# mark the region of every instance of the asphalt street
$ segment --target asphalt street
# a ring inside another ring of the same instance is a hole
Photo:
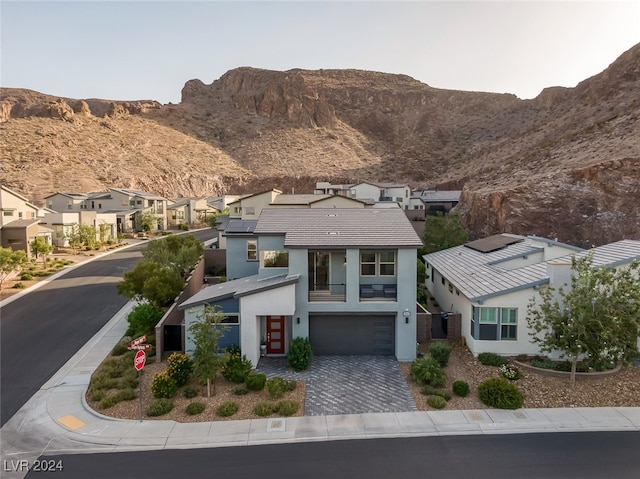
[[[138,452],[70,455],[41,457],[42,465],[56,469],[46,473],[29,472],[26,477],[46,477],[71,479],[92,478],[205,477],[283,479],[358,478],[379,479],[404,479],[432,477],[487,479],[547,479],[594,478],[636,479],[640,470],[640,459],[637,453],[640,447],[640,434],[636,432],[569,432],[548,434],[484,435],[382,439],[345,440],[274,445],[227,447],[211,449],[172,450]]]
[[[128,298],[118,295],[115,284],[122,279],[124,273],[134,268],[141,255],[140,251],[146,243],[123,249],[81,265],[35,290],[3,306],[0,315],[0,365],[1,369],[0,390],[0,425],[4,425],[41,386],[57,371],[128,302]],[[208,229],[191,233],[201,240],[210,239],[213,230]]]

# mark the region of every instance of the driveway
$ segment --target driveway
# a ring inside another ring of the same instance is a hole
[[[311,366],[307,371],[295,372],[290,369],[286,358],[261,358],[256,369],[260,372],[266,374],[268,378],[279,376],[287,379],[306,380],[305,416],[415,411],[416,407],[396,359],[388,356],[318,356],[313,358]]]

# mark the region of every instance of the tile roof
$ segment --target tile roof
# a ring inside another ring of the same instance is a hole
[[[272,203],[273,204],[300,205],[306,205],[313,202],[332,197],[334,195],[326,194],[281,194],[276,197]]]
[[[310,246],[337,247],[357,246],[362,247],[419,247],[423,244],[403,211],[399,209],[352,209],[342,208],[294,209],[275,208],[271,209],[263,209],[259,218],[254,233],[260,235],[285,234],[285,247],[306,247]]]
[[[261,278],[257,275],[250,276],[233,280],[215,285],[205,287],[178,306],[179,309],[184,309],[206,303],[231,297],[237,298],[280,287],[298,282],[299,274],[293,275],[283,274],[265,278]]]
[[[420,195],[421,199],[425,202],[439,202],[460,201],[461,190],[442,191],[437,191],[425,190]]]
[[[248,220],[234,219],[230,219],[227,224],[224,231],[224,235],[231,234],[249,234],[253,233],[257,223],[257,220]]]
[[[433,266],[465,296],[471,301],[478,301],[510,292],[550,283],[547,272],[547,262],[541,258],[538,262],[515,268],[511,268],[500,266],[509,260],[526,257],[537,253],[544,257],[544,248],[533,242],[548,241],[541,238],[506,235],[515,238],[520,238],[524,241],[505,246],[501,249],[485,253],[474,250],[463,245],[423,256],[428,264]],[[553,261],[570,261],[573,256],[580,258],[593,251],[593,265],[613,267],[630,262],[635,259],[640,259],[640,241],[623,240],[586,251],[567,245],[561,245],[577,251],[553,259]],[[549,239],[550,244],[559,244]]]

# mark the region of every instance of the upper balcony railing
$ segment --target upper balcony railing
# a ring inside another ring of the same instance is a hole
[[[314,284],[310,285],[309,296],[309,302],[346,302],[346,285],[343,283],[338,283],[336,284]]]

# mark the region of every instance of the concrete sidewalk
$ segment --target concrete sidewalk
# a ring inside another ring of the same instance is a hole
[[[87,407],[84,396],[93,372],[123,335],[127,327],[126,317],[134,303],[129,303],[50,379],[1,430],[2,460],[34,460],[42,455],[111,452],[158,449],[213,447],[367,438],[477,434],[631,430],[640,431],[640,408],[583,408],[496,410],[456,410],[294,417],[196,423],[181,423],[165,420],[132,421],[108,418]],[[8,473],[7,477],[24,477],[19,473]]]

